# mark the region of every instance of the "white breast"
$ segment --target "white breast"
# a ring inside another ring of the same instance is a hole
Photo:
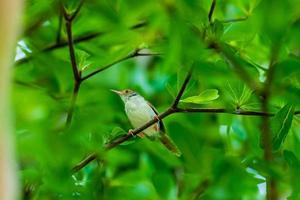
[[[154,118],[156,114],[143,97],[139,96],[134,96],[136,97],[131,97],[125,104],[125,110],[128,117],[130,121],[134,128],[140,127],[142,125],[146,123]],[[153,125],[143,131],[146,135],[151,136],[152,136],[157,133],[158,133],[155,128],[158,124],[157,125]]]

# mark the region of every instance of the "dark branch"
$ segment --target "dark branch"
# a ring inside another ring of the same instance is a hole
[[[190,70],[185,78],[184,82],[183,82],[182,86],[179,91],[171,107],[172,108],[174,109],[177,108],[179,102],[186,88],[186,87],[190,80],[192,73],[192,69],[190,69]]]
[[[83,160],[75,166],[74,166],[72,170],[73,172],[74,173],[78,171],[88,164],[89,163],[94,160],[98,158],[98,154],[96,153],[92,153],[89,155]]]
[[[224,23],[228,23],[239,22],[244,21],[248,19],[248,16],[239,18],[231,19],[223,20],[220,22]]]
[[[69,18],[71,22],[72,21],[73,21],[78,14],[80,10],[81,9],[84,2],[84,0],[81,0],[77,8],[76,9]]]
[[[68,39],[69,52],[72,68],[74,78],[76,81],[80,81],[80,77],[76,62],[75,52],[74,47],[72,35],[72,23],[70,21],[66,21],[66,28]]]
[[[27,62],[33,58],[36,55],[40,53],[43,53],[62,48],[68,45],[68,42],[66,41],[60,41],[60,43],[57,43],[51,44],[46,47],[35,53],[30,56],[23,58],[17,61],[16,60],[15,66],[17,66]],[[73,39],[73,44],[75,44],[88,41],[96,38],[104,34],[108,34],[105,32],[97,32],[93,33],[90,33],[86,35],[83,35]],[[137,29],[143,27],[147,25],[147,22],[140,22],[128,28],[132,30]]]
[[[75,11],[71,16],[69,15],[68,14],[62,4],[61,5],[61,11],[63,14],[66,24],[67,39],[69,50],[69,54],[73,73],[74,79],[74,87],[71,100],[71,104],[69,108],[69,110],[67,114],[66,125],[66,129],[70,126],[72,119],[75,105],[81,83],[81,73],[78,69],[78,67],[76,61],[75,51],[73,42],[72,31],[72,22],[78,13],[84,1],[82,0],[81,0],[79,5]]]
[[[73,116],[75,106],[78,94],[80,87],[80,82],[75,82],[74,85],[73,94],[72,92],[71,102],[67,115],[66,124],[66,128],[68,128],[71,124],[71,123]]]
[[[134,57],[143,56],[156,56],[161,54],[155,53],[139,53],[137,49],[136,51],[113,62],[101,67],[98,69],[83,77],[80,79],[83,81],[99,73],[100,72],[101,72],[115,65],[116,64],[129,59]]]
[[[131,131],[131,134],[127,134],[116,139],[110,142],[105,145],[105,150],[108,150],[113,148],[126,141],[135,135],[141,132],[152,125],[158,122],[159,120],[164,118],[171,114],[176,112],[177,106],[180,99],[191,77],[192,71],[190,70],[187,75],[175,100],[174,99],[174,103],[164,112],[158,115],[158,117],[153,119],[141,126]],[[77,171],[84,167],[86,165],[93,160],[92,158],[92,160],[88,160],[89,162],[85,162],[85,165],[81,165],[80,164],[81,168],[76,167]],[[83,159],[86,160],[88,159]]]
[[[209,23],[212,23],[212,18],[215,8],[216,4],[216,0],[212,0],[212,2],[208,16]]]
[[[254,116],[264,116],[271,117],[275,115],[275,113],[267,113],[255,111],[231,111],[224,108],[173,108],[169,109],[162,113],[158,115],[158,118],[155,118],[142,126],[132,131],[133,135],[135,135],[152,125],[156,123],[158,119],[162,119],[172,114],[179,113],[209,113],[216,114],[220,113],[237,115]],[[111,149],[124,142],[131,138],[132,136],[131,134],[127,134],[123,136],[112,141],[105,145],[105,149],[107,150]],[[86,166],[89,162],[90,162],[97,158],[91,159],[90,160],[89,156],[86,158],[74,167],[75,168],[76,166],[76,170],[72,170],[75,172],[79,171],[81,169]],[[300,114],[300,110],[293,113],[296,115]]]

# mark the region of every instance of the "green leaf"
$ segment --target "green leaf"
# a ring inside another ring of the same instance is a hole
[[[271,126],[273,135],[273,139],[272,143],[273,147],[273,150],[277,150],[280,148],[284,141],[291,127],[292,122],[293,118],[294,110],[295,109],[293,105],[289,104],[288,104],[278,111],[278,112],[275,116],[271,121]]]
[[[84,70],[91,65],[91,62],[89,61],[88,60],[90,56],[90,54],[85,51],[81,50],[76,50],[76,54],[78,61],[78,67],[82,70]]]
[[[283,153],[284,158],[290,167],[298,167],[300,166],[300,162],[299,161],[293,152],[288,150],[284,150]]]
[[[192,96],[185,99],[181,100],[181,102],[186,103],[202,104],[206,104],[211,102],[219,97],[218,90],[216,89],[208,89],[204,91],[197,96]]]

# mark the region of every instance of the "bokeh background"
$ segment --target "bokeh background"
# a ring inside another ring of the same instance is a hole
[[[266,176],[273,176],[277,183],[277,190],[281,199],[300,199],[300,185],[298,179],[300,171],[300,138],[299,115],[292,115],[300,106],[300,6],[298,0],[263,0],[219,0],[157,1],[85,0],[71,24],[77,65],[83,76],[108,65],[108,68],[82,82],[74,106],[72,122],[66,128],[66,118],[70,109],[74,82],[67,40],[66,24],[60,2],[52,0],[45,1],[27,0],[23,16],[23,32],[18,41],[14,66],[13,103],[17,156],[23,199],[133,199],[165,200],[184,199],[230,199],[257,200],[266,198]],[[104,145],[112,139],[127,132],[131,127],[125,113],[121,99],[109,90],[130,88],[137,91],[162,112],[171,105],[190,66],[194,66],[192,78],[182,98],[195,96],[208,89],[217,89],[219,97],[214,100],[197,104],[180,103],[180,107],[215,108],[224,108],[238,114],[216,113],[181,113],[168,116],[164,121],[168,133],[183,153],[179,159],[163,148],[160,144],[146,139],[134,138],[108,151],[103,150]],[[277,118],[272,117],[272,136],[276,138],[278,126],[284,129],[280,147],[273,151],[274,158],[271,164],[266,163],[260,143],[262,117],[238,115],[240,111],[261,111],[260,98],[234,68],[235,64],[243,68],[257,85],[263,85],[271,60],[277,63],[270,91],[269,112],[278,113]],[[73,174],[71,169],[89,154],[97,151],[99,158]],[[82,2],[73,0],[61,2],[68,14],[73,13]],[[154,55],[138,56],[118,62],[137,50],[141,53]],[[215,6],[210,20],[209,13],[214,1]],[[221,51],[216,44],[224,45]]]

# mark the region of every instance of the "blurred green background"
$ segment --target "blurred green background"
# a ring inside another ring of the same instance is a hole
[[[13,105],[16,128],[17,153],[19,166],[19,176],[22,183],[23,199],[104,199],[115,200],[155,199],[173,200],[178,199],[257,200],[266,198],[266,176],[272,176],[276,180],[278,193],[281,199],[300,199],[300,140],[299,115],[293,115],[300,107],[300,5],[298,0],[217,0],[210,20],[211,0],[162,1],[110,0],[85,0],[72,24],[72,28],[77,66],[83,76],[125,57],[138,49],[143,53],[160,54],[149,56],[139,56],[119,62],[82,82],[75,105],[72,123],[65,129],[66,118],[71,102],[74,81],[67,42],[65,21],[58,1],[27,0],[23,17],[23,34],[19,39],[14,70]],[[109,151],[103,151],[104,145],[113,138],[128,131],[131,127],[119,97],[109,90],[130,88],[137,91],[162,112],[171,105],[189,68],[194,65],[193,75],[183,97],[195,96],[208,89],[218,89],[219,99],[199,104],[180,103],[180,107],[223,108],[237,113],[241,111],[261,111],[260,98],[234,68],[235,63],[246,71],[253,82],[260,86],[264,84],[270,61],[276,51],[276,69],[270,91],[269,111],[278,114],[270,119],[272,128],[272,137],[276,138],[280,131],[279,147],[273,150],[274,161],[268,165],[264,159],[260,141],[262,117],[213,113],[181,113],[168,116],[164,121],[168,133],[183,153],[180,159],[171,154],[158,143],[145,139],[135,138]],[[91,152],[97,152],[100,157],[73,175],[71,169]],[[80,2],[72,0],[61,2],[69,14],[75,11]],[[216,48],[216,44],[222,46],[221,50]]]

